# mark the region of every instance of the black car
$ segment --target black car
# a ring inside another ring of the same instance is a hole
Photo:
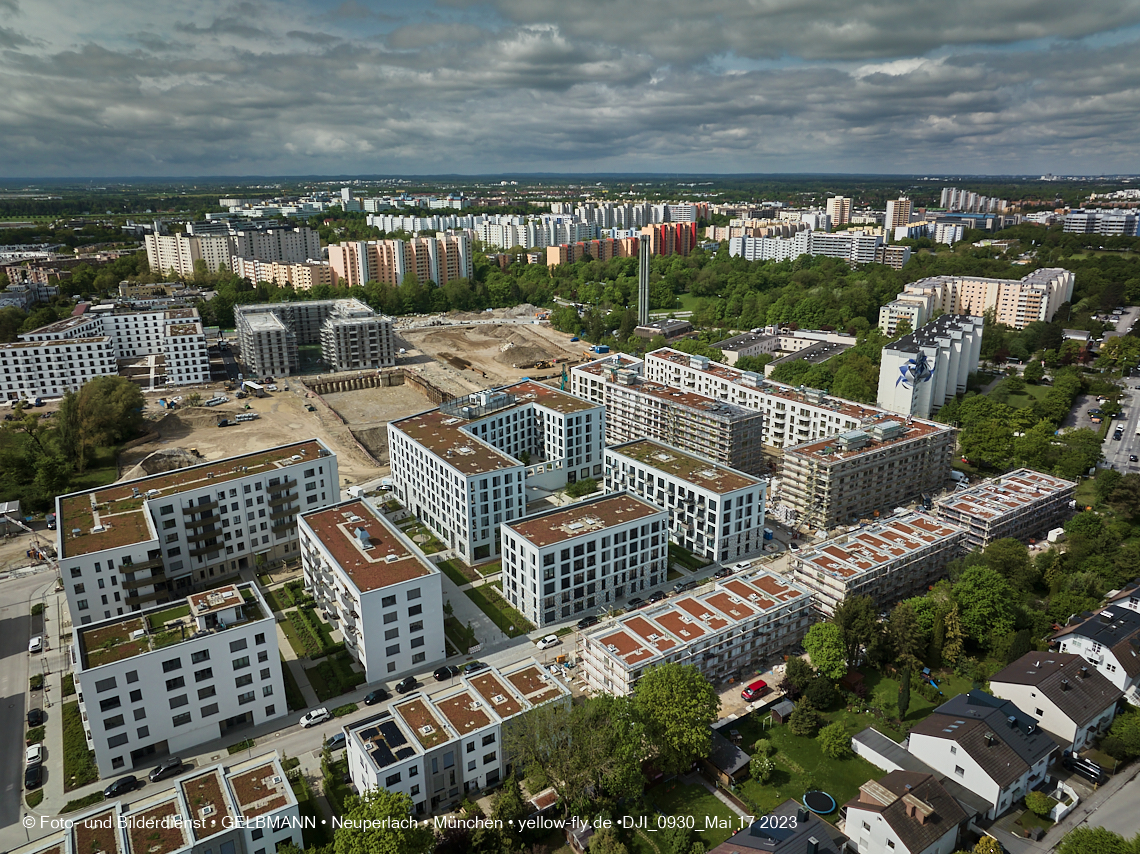
[[[666,594],[662,591],[658,590],[653,592],[648,598],[647,596],[647,601],[651,603],[655,603],[661,601],[666,598]]]
[[[453,665],[444,665],[434,671],[433,676],[437,682],[441,682],[446,681],[456,676],[460,673],[460,669]]]
[[[597,616],[591,615],[583,618],[578,621],[577,626],[578,630],[583,630],[598,624],[599,621]]]
[[[464,665],[462,669],[464,673],[469,674],[475,673],[487,668],[490,666],[484,662],[478,661],[473,661]]]
[[[132,775],[128,775],[112,782],[103,792],[105,799],[112,799],[128,793],[132,791],[140,785],[138,779]]]
[[[338,750],[346,746],[346,736],[344,732],[336,733],[325,742],[325,746],[330,750]]]
[[[24,784],[26,789],[31,790],[38,789],[42,784],[42,764],[36,764],[27,767],[25,774],[25,780]]]
[[[644,604],[644,600],[639,597],[634,597],[629,600],[627,604],[627,609],[631,610],[635,610]]]
[[[732,575],[734,570],[730,567],[724,567],[722,566],[714,572],[713,577],[716,578],[724,578]]]
[[[697,586],[697,582],[692,580],[687,581],[681,581],[674,585],[673,589],[674,593],[681,593],[693,589]]]
[[[171,757],[163,762],[149,773],[148,778],[151,782],[157,782],[176,775],[182,770],[183,764],[181,759],[177,757]]]
[[[29,727],[34,727],[43,725],[45,721],[46,717],[44,713],[41,709],[30,709],[27,714],[27,722]]]
[[[408,676],[396,684],[395,689],[398,694],[403,694],[413,690],[417,687],[417,682],[414,676]]]
[[[1129,457],[1129,461],[1132,462],[1137,462],[1139,457],[1135,454],[1130,454]]]
[[[390,695],[384,688],[379,688],[373,690],[365,696],[364,701],[365,705],[372,705],[388,699]]]

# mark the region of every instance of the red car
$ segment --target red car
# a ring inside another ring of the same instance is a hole
[[[763,680],[757,680],[743,689],[740,696],[746,701],[751,701],[765,695],[769,690],[767,683]]]

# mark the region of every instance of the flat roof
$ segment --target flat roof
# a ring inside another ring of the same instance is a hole
[[[646,380],[642,380],[628,385],[617,384],[617,388],[641,394],[661,400],[670,405],[685,407],[720,420],[739,421],[764,418],[762,413],[758,410],[671,386]]]
[[[766,333],[753,333],[749,332],[734,336],[711,345],[715,349],[735,351],[746,347],[757,342],[771,340],[777,338],[777,335]]]
[[[530,516],[503,524],[534,545],[542,547],[594,533],[610,527],[663,513],[661,509],[629,493],[618,493],[604,496],[568,507]]]
[[[117,818],[117,810],[112,806],[100,812],[85,816],[74,824],[74,845],[76,853],[91,854],[121,854],[120,837]]]
[[[273,759],[266,762],[262,762],[249,769],[243,768],[227,775],[227,780],[234,795],[238,811],[245,818],[252,818],[282,807],[288,805],[290,786]]]
[[[376,767],[382,769],[400,761],[413,757],[416,753],[416,749],[410,742],[404,728],[400,726],[401,719],[386,710],[376,715],[357,722],[346,728],[350,735],[357,735]]]
[[[303,462],[312,462],[319,459],[325,447],[317,438],[128,481],[122,481],[92,490],[68,494],[60,498],[61,517],[58,530],[61,560],[153,539],[144,508],[145,502],[170,498],[189,489],[205,487]]]
[[[128,842],[131,854],[169,854],[185,847],[188,843],[184,829],[183,815],[179,802],[172,792],[165,792],[163,801],[155,805],[139,810],[132,809],[127,829]]]
[[[903,428],[896,436],[880,439],[875,439],[871,433],[867,432],[868,442],[857,449],[841,450],[837,440],[841,434],[832,435],[827,437],[798,444],[784,449],[785,456],[794,455],[827,465],[843,462],[896,445],[940,434],[952,433],[956,429],[948,425],[916,419],[905,419],[900,416],[892,418],[885,413],[877,421],[884,424],[895,421],[903,424]]]
[[[760,484],[761,480],[748,474],[650,439],[641,439],[607,448],[607,451],[624,456],[650,467],[669,474],[693,485],[720,495]]]
[[[810,548],[801,549],[796,559],[805,570],[815,570],[834,577],[848,579],[897,560],[936,542],[963,535],[963,529],[922,513],[915,512],[893,517],[858,530],[842,534]]]
[[[491,719],[486,712],[484,699],[465,689],[444,698],[432,698],[432,704],[446,718],[458,735],[462,737],[491,723]]]
[[[201,840],[228,829],[225,825],[226,819],[232,819],[233,815],[226,797],[221,772],[216,768],[212,768],[205,772],[182,780],[179,784],[193,820],[197,822],[191,827],[195,840]]]
[[[1023,468],[995,478],[986,480],[934,501],[936,510],[954,511],[970,518],[992,521],[1065,492],[1075,492],[1077,483],[1029,469]]]
[[[509,688],[500,680],[498,675],[492,670],[485,670],[467,677],[466,680],[477,693],[485,700],[494,711],[497,716],[503,719],[513,716],[523,710],[523,706]]]
[[[418,696],[391,707],[391,711],[402,719],[423,748],[429,749],[447,741],[450,737],[443,725],[432,712],[424,696]]]
[[[559,687],[556,679],[545,672],[541,666],[531,663],[517,670],[501,672],[507,680],[528,703],[536,706],[569,692]]]
[[[397,534],[367,502],[357,499],[327,509],[303,515],[303,519],[359,592],[363,593],[431,574],[435,570],[409,549]]]
[[[110,343],[112,339],[108,336],[95,336],[64,339],[56,339],[37,341],[24,340],[0,344],[0,350],[28,349],[49,347],[56,348],[67,345],[86,344],[101,342]]]
[[[22,334],[27,335],[60,334],[88,323],[101,323],[98,314],[83,314],[70,316]]]
[[[613,353],[590,362],[576,366],[572,370],[602,376],[613,370],[619,370],[628,369],[643,364],[643,360],[629,356],[623,353]]]

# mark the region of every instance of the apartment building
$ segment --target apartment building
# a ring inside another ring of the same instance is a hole
[[[889,244],[881,244],[876,249],[875,262],[882,264],[897,270],[901,270],[910,259],[911,255],[911,250],[909,246],[904,246]]]
[[[965,392],[969,374],[978,371],[984,321],[981,317],[964,315],[942,315],[929,323],[883,348],[881,361],[877,403],[881,408],[908,416],[928,418],[957,395]],[[922,381],[914,381],[914,372],[923,358],[930,378]]]
[[[1018,280],[1011,280],[956,276],[929,277],[907,284],[896,299],[880,308],[879,326],[885,332],[892,335],[899,318],[906,317],[912,319],[912,328],[916,329],[932,317],[935,310],[940,309],[947,314],[982,316],[988,309],[994,312],[996,322],[1020,329],[1035,321],[1050,322],[1061,305],[1071,300],[1075,280],[1072,272],[1061,268],[1041,268]],[[918,304],[922,308],[907,307],[906,303]]]
[[[1008,200],[988,197],[974,192],[952,187],[947,187],[942,190],[940,201],[940,206],[949,211],[984,212],[995,212],[1000,213],[1009,209]]]
[[[233,262],[233,270],[236,275],[253,283],[268,282],[283,288],[290,287],[297,291],[307,291],[318,285],[333,285],[332,271],[328,262],[316,260],[292,263],[287,263],[276,261],[262,261],[255,258],[234,257]]]
[[[694,665],[713,684],[751,673],[790,652],[799,644],[814,619],[809,592],[801,585],[766,570],[740,574],[607,621],[580,636],[579,653],[583,674],[592,690],[623,696],[632,693],[639,678],[650,668],[666,662]]]
[[[580,479],[602,476],[605,423],[604,406],[536,382],[524,381],[500,389],[478,392],[412,417],[388,422],[388,440],[393,489],[405,507],[470,564],[499,554],[498,526],[525,515],[528,500],[539,498]]]
[[[734,336],[712,345],[714,349],[722,350],[726,365],[734,366],[739,358],[767,354],[775,354],[779,349],[779,339],[775,334],[754,331]]]
[[[127,615],[148,605],[184,598],[189,592],[264,563],[298,556],[296,515],[338,502],[340,497],[336,456],[319,439],[313,439],[57,497],[57,554],[72,621],[79,626]]]
[[[276,630],[272,613],[252,583],[219,587],[185,597],[180,604],[159,606],[142,612],[75,627],[71,656],[87,741],[104,776],[150,763],[152,757],[177,753],[251,725],[258,725],[287,713]]]
[[[816,528],[829,529],[886,513],[939,491],[948,480],[956,442],[956,430],[946,425],[916,419],[894,420],[882,414],[867,426],[822,439],[813,440],[785,449],[780,501],[797,512],[799,521]]]
[[[362,301],[354,298],[245,305],[235,307],[235,319],[242,360],[253,376],[290,376],[300,372],[299,346],[321,344],[322,359],[338,371],[381,368],[395,366],[397,348],[391,319],[377,314]]]
[[[906,229],[910,226],[912,211],[912,203],[910,199],[902,197],[887,201],[884,219],[884,228],[888,236],[895,236],[897,229]]]
[[[825,210],[827,215],[830,219],[832,226],[836,227],[849,224],[851,220],[851,212],[852,200],[846,197],[836,196],[827,199]]]
[[[440,286],[459,278],[471,278],[473,270],[469,236],[462,234],[449,234],[430,237],[419,237],[408,240],[391,239],[340,243],[328,246],[334,286],[343,287],[363,286],[369,282],[376,282],[399,286],[408,274],[414,274],[420,283],[433,282]]]
[[[209,854],[215,850],[222,854],[272,854],[279,845],[291,844],[301,850],[303,844],[299,806],[276,751],[248,759],[212,765],[180,778],[174,788],[163,788],[152,794],[130,795],[130,801],[102,802],[89,809],[69,814],[66,821],[52,822],[50,833],[13,850],[22,854]]]
[[[667,511],[670,517],[669,541],[711,561],[727,562],[762,551],[766,482],[746,473],[650,439],[639,439],[607,448],[605,452],[605,487],[608,492],[629,491]]]
[[[606,261],[621,257],[638,257],[639,238],[633,236],[621,238],[608,237],[573,243],[565,243],[545,247],[545,263],[549,266],[576,262],[587,258],[599,261]]]
[[[145,235],[144,239],[150,268],[154,271],[165,273],[173,270],[180,277],[192,277],[195,273],[195,266],[200,260],[210,272],[216,272],[219,268],[232,269],[233,259],[237,257],[289,263],[300,263],[322,257],[318,233],[307,227],[235,228],[231,223],[219,224],[201,224],[197,234],[192,226],[187,234],[166,235],[152,232]]]
[[[1005,538],[1025,540],[1035,536],[1043,539],[1048,531],[1063,524],[1075,511],[1075,483],[1027,468],[1022,468],[949,494],[935,501],[933,513],[940,519],[963,528],[966,532],[965,545],[970,550],[981,550],[995,540]]]
[[[495,785],[514,772],[506,751],[505,737],[513,723],[533,709],[549,704],[570,705],[570,690],[558,679],[548,674],[536,659],[529,659],[504,668],[492,668],[454,678],[448,686],[412,695],[392,703],[387,709],[346,726],[348,770],[356,791],[363,793],[380,788],[407,795],[411,800],[416,818],[452,811],[462,799]]]
[[[570,368],[570,390],[576,396],[600,405],[604,405],[606,385],[617,371],[629,371],[638,376],[642,376],[643,360],[621,353],[612,353],[600,358]]]
[[[1064,231],[1068,233],[1077,233],[1096,234],[1108,236],[1140,236],[1140,218],[1135,211],[1116,209],[1102,209],[1100,210],[1074,210],[1064,216]]]
[[[606,440],[611,443],[627,442],[639,437],[647,437],[681,449],[706,456],[725,466],[755,474],[764,472],[767,467],[763,457],[763,414],[747,408],[645,380],[631,371],[617,371],[603,387],[606,412]]]
[[[947,564],[959,555],[964,537],[964,530],[923,513],[904,512],[792,553],[789,562],[792,578],[812,593],[815,607],[822,615],[830,616],[847,597],[870,596],[878,608],[884,609],[903,599],[920,594],[943,575]]]
[[[735,257],[743,257],[747,260],[793,260],[803,255],[818,255],[841,258],[852,264],[885,263],[899,268],[909,260],[910,252],[909,247],[897,247],[896,251],[886,253],[886,244],[881,234],[870,234],[860,231],[827,232],[806,230],[801,231],[790,238],[770,237],[734,237],[729,240],[729,255]]]
[[[422,671],[445,658],[443,598],[440,571],[368,501],[357,499],[300,516],[298,526],[305,586],[333,624],[342,630],[346,649],[363,666],[369,683],[416,670]]]
[[[554,624],[595,608],[608,606],[665,583],[668,569],[668,512],[628,492],[600,496],[565,508],[540,512],[502,525],[503,593],[508,602],[538,627]]]
[[[24,341],[0,344],[0,396],[4,400],[33,400],[38,397],[60,397],[68,391],[77,391],[88,380],[98,376],[117,374],[116,351],[112,340],[107,336],[61,339],[36,342]]]

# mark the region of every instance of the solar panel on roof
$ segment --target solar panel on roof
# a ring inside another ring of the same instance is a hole
[[[391,764],[395,761],[395,757],[392,752],[384,742],[374,742],[374,746],[371,755],[374,760],[379,767],[385,767]]]
[[[405,746],[396,751],[396,759],[403,760],[412,757],[415,753],[414,749],[409,746]]]
[[[394,747],[408,743],[396,724],[392,720],[379,725],[379,730],[390,746]]]

